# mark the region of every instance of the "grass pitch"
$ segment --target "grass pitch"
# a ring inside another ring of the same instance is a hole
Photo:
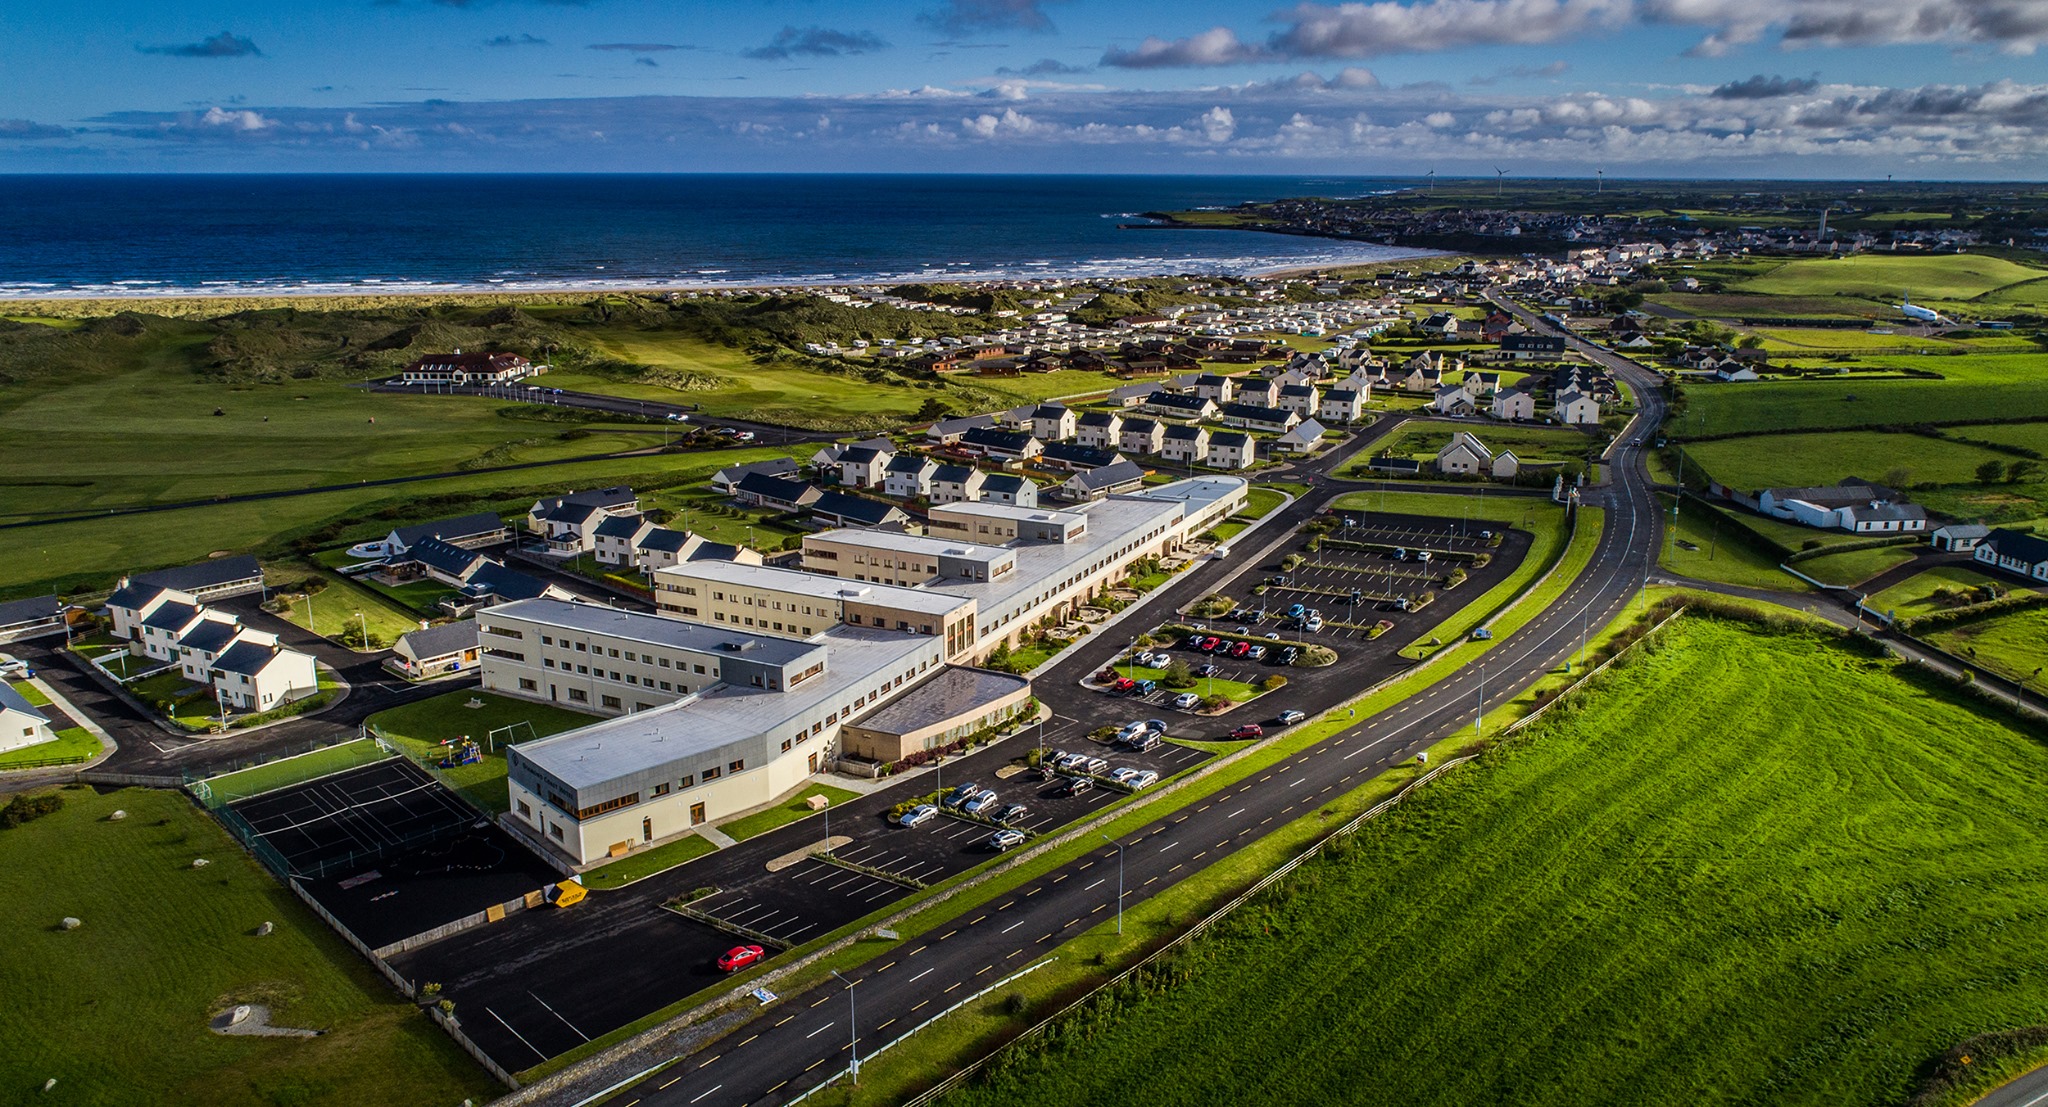
[[[1804,635],[1771,635],[1703,619],[1680,621],[1658,649],[1615,671],[1576,709],[1451,774],[1236,915],[1150,980],[1071,1018],[948,1103],[1209,1104],[1220,1086],[1247,1102],[1291,1104],[1889,1104],[1903,1099],[1921,1062],[1974,1032],[2048,1021],[2037,920],[2048,883],[2048,819],[2030,799],[2048,780],[2048,748],[1959,702],[1891,675],[1889,666]]]

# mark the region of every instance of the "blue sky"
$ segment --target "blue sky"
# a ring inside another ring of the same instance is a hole
[[[0,10],[0,171],[723,171],[851,170],[1300,173],[1488,172],[1497,163],[1524,175],[1583,174],[1597,166],[1614,175],[2040,178],[2048,174],[2048,0],[1374,0],[1352,3],[1213,0],[959,0],[654,3],[643,0],[305,0],[287,5],[201,0],[81,3],[15,2]]]

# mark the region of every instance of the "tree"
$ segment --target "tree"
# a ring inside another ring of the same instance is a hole
[[[1191,671],[1185,660],[1175,658],[1163,673],[1163,682],[1166,686],[1179,688],[1190,686],[1195,682]]]
[[[1980,483],[1992,483],[1998,481],[2004,473],[2006,468],[2004,464],[1997,460],[1988,460],[1979,465],[1975,471],[1976,480]]]
[[[1882,479],[1884,484],[1895,489],[1904,488],[1909,484],[1912,472],[1909,468],[1902,466],[1895,466],[1885,472]]]
[[[1760,336],[1753,334],[1741,336],[1736,344],[1738,349],[1762,349],[1764,342]]]
[[[2005,479],[2010,483],[2017,483],[2027,478],[2039,469],[2039,464],[2031,460],[2020,459],[2012,461],[2006,464],[2006,472]]]

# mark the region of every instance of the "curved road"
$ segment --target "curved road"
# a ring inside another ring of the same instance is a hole
[[[859,1048],[866,1055],[961,999],[1031,964],[1069,938],[1113,917],[1120,879],[1126,908],[1353,788],[1471,722],[1482,704],[1512,697],[1577,651],[1585,629],[1605,626],[1635,598],[1651,573],[1662,533],[1642,451],[1663,417],[1658,379],[1638,366],[1573,340],[1588,355],[1630,381],[1643,406],[1613,454],[1612,481],[1589,498],[1606,508],[1605,526],[1591,563],[1554,604],[1485,655],[1482,663],[1454,671],[1429,690],[1178,813],[1166,816],[1123,839],[1121,852],[1105,845],[930,936],[921,937],[849,974],[858,1008]],[[718,1040],[674,1058],[673,1063],[620,1089],[609,1102],[708,1107],[785,1103],[844,1072],[852,1037],[846,989],[836,981],[777,1001]],[[1318,481],[1274,526],[1288,526],[1322,508],[1340,489]],[[1075,681],[1100,660],[1089,655],[1115,644],[1101,643],[1042,675],[1046,685]],[[1550,330],[1522,312],[1533,330]]]

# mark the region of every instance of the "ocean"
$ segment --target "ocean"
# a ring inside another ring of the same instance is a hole
[[[1412,186],[1404,180],[1319,177],[816,175],[41,175],[0,176],[0,297],[334,294],[422,291],[540,291],[556,289],[1052,277],[1100,278],[1158,273],[1249,274],[1283,268],[1381,260],[1421,253],[1357,243],[1250,232],[1128,228],[1144,211],[1201,208],[1301,195],[1357,196]]]

